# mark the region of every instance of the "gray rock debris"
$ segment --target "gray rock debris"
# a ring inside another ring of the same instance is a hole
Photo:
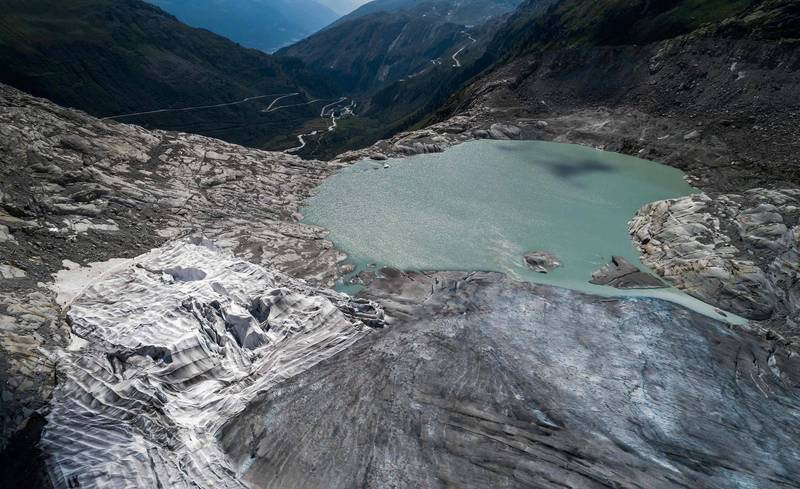
[[[689,140],[693,140],[699,138],[701,135],[700,131],[694,130],[684,135],[684,140],[689,141]]]
[[[69,338],[69,330],[59,316],[60,309],[55,303],[53,294],[45,290],[34,289],[26,291],[1,293],[2,307],[0,311],[0,355],[4,368],[0,370],[0,384],[2,388],[2,401],[0,405],[0,450],[11,435],[24,426],[29,416],[36,411],[43,409],[55,384],[57,371],[57,359],[51,350],[56,346],[66,346]]]
[[[521,131],[519,127],[510,124],[496,123],[492,124],[489,130],[489,135],[494,139],[519,139],[521,135]]]
[[[0,243],[3,242],[9,241],[13,243],[17,243],[17,242],[13,235],[12,235],[8,226],[0,224]]]
[[[0,149],[0,179],[3,189],[3,210],[9,213],[10,223],[0,214],[0,248],[10,241],[5,238],[10,231],[19,241],[22,227],[39,227],[36,238],[21,241],[14,258],[22,264],[34,248],[45,264],[32,278],[45,283],[64,257],[80,262],[84,254],[96,254],[90,258],[98,262],[125,252],[135,255],[173,237],[199,232],[255,262],[274,264],[285,271],[332,285],[340,255],[324,238],[324,230],[297,223],[300,204],[315,186],[337,168],[324,162],[304,161],[294,156],[245,148],[203,136],[147,130],[136,126],[101,121],[0,85],[0,135],[5,145]],[[93,135],[90,140],[80,135],[87,129]]]
[[[380,278],[365,290],[365,296],[385,301],[392,327],[370,335],[346,351],[263,393],[218,431],[227,457],[252,489],[338,489],[387,487],[410,488],[518,489],[529,488],[714,488],[747,487],[766,489],[800,487],[800,459],[797,455],[800,401],[794,387],[800,380],[800,359],[780,344],[725,325],[667,302],[649,299],[601,298],[559,288],[518,283],[493,273],[439,272]]]
[[[649,273],[643,272],[624,258],[620,256],[613,256],[611,262],[593,273],[590,283],[600,285],[606,285],[620,289],[632,289],[661,288],[666,287],[661,281]]]
[[[548,273],[554,270],[554,269],[562,266],[561,262],[553,253],[542,251],[532,251],[524,254],[524,259],[527,265],[534,271],[540,273]]]
[[[16,267],[12,265],[6,264],[0,264],[0,278],[7,279],[14,279],[23,278],[27,276],[25,271]]]
[[[724,194],[713,197],[703,194],[648,204],[641,209],[630,223],[631,235],[643,254],[643,261],[661,276],[693,296],[720,308],[751,319],[768,320],[779,330],[796,335],[800,320],[798,313],[797,284],[800,279],[797,260],[799,245],[800,191],[793,189],[774,190],[755,189],[739,194]]]

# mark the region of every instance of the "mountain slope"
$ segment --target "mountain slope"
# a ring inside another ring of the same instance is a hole
[[[349,88],[354,91],[366,91],[379,85],[397,80],[443,62],[452,63],[450,56],[462,45],[470,44],[468,35],[460,25],[441,22],[432,18],[428,19],[410,12],[379,13],[334,26],[279,52],[280,54],[299,58],[309,65],[323,67],[341,76]]]
[[[67,106],[72,106],[102,117],[161,109],[223,104],[263,95],[271,96],[245,103],[206,110],[175,112],[121,119],[147,126],[202,133],[249,145],[268,146],[271,140],[315,113],[310,107],[300,107],[270,114],[261,112],[278,94],[301,92],[295,103],[303,102],[303,93],[312,92],[319,96],[331,96],[330,83],[320,83],[320,76],[307,70],[296,60],[279,59],[255,50],[247,49],[208,31],[188,27],[156,7],[138,0],[78,0],[67,2],[52,0],[0,0],[0,7],[4,13],[0,20],[0,81]]]
[[[0,85],[0,173],[3,271],[13,266],[18,274],[0,280],[0,377],[4,396],[0,408],[0,487],[48,489],[153,488],[163,487],[233,488],[374,489],[394,480],[402,488],[627,488],[798,487],[800,462],[797,456],[800,362],[795,346],[750,328],[733,327],[657,299],[599,297],[555,287],[520,282],[495,272],[404,272],[386,268],[357,299],[318,286],[341,274],[341,256],[325,238],[324,230],[297,223],[302,198],[340,165],[249,149],[198,136],[155,131],[99,120]]]
[[[389,13],[413,10],[420,10],[425,16],[434,17],[441,21],[459,24],[474,25],[480,24],[490,19],[514,10],[521,0],[373,0],[338,20],[335,24],[340,24],[380,12]]]
[[[350,13],[369,0],[317,0],[338,14],[342,16],[346,15]]]
[[[350,16],[296,44],[280,50],[277,54],[300,58],[309,66],[325,70],[349,90],[345,94],[358,99],[358,117],[343,122],[335,132],[319,131],[314,142],[303,150],[303,156],[326,158],[346,150],[370,144],[418,122],[447,99],[451,93],[476,74],[469,63],[481,57],[496,28],[502,24],[502,20],[520,0],[440,0],[425,2],[403,0],[391,2],[370,2]]]
[[[60,307],[69,300],[41,284],[53,285],[56,273],[74,265],[129,258],[191,233],[209,239],[252,263],[269,266],[314,284],[334,284],[342,256],[325,238],[325,230],[298,223],[300,202],[326,177],[339,167],[322,161],[305,162],[291,155],[255,150],[196,135],[147,130],[137,126],[100,120],[76,110],[63,108],[0,83],[0,324],[0,389],[2,393],[0,411],[0,488],[30,488],[38,474],[37,439],[53,388],[65,380],[53,370],[60,361],[51,352],[67,345],[72,337]],[[64,283],[87,285],[101,267],[79,269],[78,276],[63,276]],[[42,489],[69,470],[64,464],[56,472],[40,479]],[[213,262],[228,274],[242,264],[224,263],[220,254]],[[156,488],[159,483],[137,479],[129,487]],[[72,435],[62,447],[82,445]],[[89,479],[80,475],[82,488],[94,487]],[[6,278],[8,269],[19,270],[11,281]],[[255,278],[242,276],[234,288]],[[300,315],[310,319],[312,304]],[[303,341],[309,340],[307,328],[301,328]],[[80,431],[93,436],[86,423]],[[88,454],[85,445],[73,453]],[[364,310],[363,303],[350,310]],[[186,295],[175,302],[179,307]]]
[[[670,0],[655,2],[644,0],[616,0],[601,3],[582,0],[526,0],[502,31],[498,32],[495,47],[501,50],[523,51],[539,44],[627,45],[646,44],[686,34],[706,24],[722,21],[740,13],[759,0]]]
[[[326,26],[337,19],[339,15],[321,2],[314,0],[168,0],[147,0],[174,15],[180,20],[191,26],[205,28],[239,43],[247,47],[256,48],[266,52],[271,52],[283,46],[299,40]]]
[[[460,66],[460,56],[477,42],[477,37],[485,32],[484,26],[493,19],[511,11],[520,0],[438,0],[431,2],[421,2],[406,0],[379,0],[365,5],[328,28],[300,42],[281,50],[278,54],[297,57],[312,66],[324,67],[343,77],[351,89],[365,91],[406,77],[418,75],[434,66]]]

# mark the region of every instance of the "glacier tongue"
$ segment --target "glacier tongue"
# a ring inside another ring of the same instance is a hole
[[[78,351],[64,351],[60,371],[65,377],[56,390],[42,442],[56,487],[107,488],[182,487],[245,487],[217,443],[216,432],[230,418],[243,410],[256,395],[341,351],[383,323],[383,311],[373,303],[307,285],[304,281],[243,261],[205,241],[175,241],[131,261],[128,266],[111,273],[78,296],[67,313],[72,332],[86,341]]]

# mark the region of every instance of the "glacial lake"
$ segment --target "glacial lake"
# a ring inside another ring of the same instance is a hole
[[[681,170],[633,157],[575,145],[535,141],[501,141],[483,140],[463,143],[442,153],[419,155],[384,162],[365,160],[338,172],[323,183],[302,209],[305,223],[330,229],[329,239],[346,254],[358,272],[371,267],[390,266],[405,270],[478,270],[503,272],[517,279],[563,287],[606,296],[635,296],[656,297],[676,302],[715,318],[725,319],[710,306],[675,289],[623,290],[588,283],[593,272],[609,262],[613,255],[621,255],[647,272],[629,237],[627,223],[641,206],[649,202],[682,196],[698,192],[685,181]],[[547,275],[530,271],[522,256],[529,251],[550,251],[564,264]],[[357,290],[343,282],[337,288],[348,293]],[[727,321],[738,322],[742,319],[728,314]]]

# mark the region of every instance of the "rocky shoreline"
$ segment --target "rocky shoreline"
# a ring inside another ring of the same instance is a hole
[[[631,234],[643,255],[643,261],[665,278],[690,294],[708,303],[751,319],[763,321],[795,343],[800,339],[798,327],[798,299],[800,246],[798,220],[800,216],[800,189],[769,190],[757,188],[734,194],[721,194],[713,198],[704,193],[673,200],[652,203],[642,208],[630,223]]]
[[[796,197],[799,189],[800,119],[800,83],[797,41],[730,37],[731,25],[757,30],[759,23],[780,9],[781,2],[764,2],[751,16],[673,39],[645,46],[598,47],[577,49],[559,48],[525,55],[479,78],[452,99],[428,127],[396,135],[371,147],[338,155],[337,162],[347,162],[365,158],[382,159],[443,151],[454,145],[477,139],[508,139],[541,140],[584,145],[643,158],[679,168],[685,172],[687,181],[703,193],[694,197],[645,206],[631,221],[631,237],[643,253],[643,258],[665,281],[708,303],[758,321],[758,326],[797,346],[800,334],[796,319],[795,285],[800,279],[791,258],[798,255]],[[681,213],[680,226],[664,221],[673,209]]]
[[[728,180],[702,176],[710,169],[702,165],[708,156],[703,147],[705,140],[681,137],[677,143],[657,142],[652,147],[641,141],[642,149],[634,151],[619,146],[634,125],[640,129],[647,118],[640,113],[641,120],[615,120],[607,110],[599,113],[584,112],[549,120],[489,122],[498,119],[488,109],[477,114],[459,115],[421,130],[399,134],[372,147],[339,155],[336,161],[348,162],[366,158],[381,160],[404,157],[420,153],[441,152],[454,145],[477,139],[515,139],[546,140],[594,146],[600,149],[629,153],[635,156],[677,166],[687,171],[687,181],[704,192],[681,199],[648,204],[630,222],[631,239],[642,253],[642,260],[668,283],[709,304],[759,322],[759,326],[779,335],[792,344],[800,345],[800,330],[795,318],[798,304],[794,297],[800,274],[791,259],[800,253],[800,242],[796,239],[800,188],[791,183],[748,176],[749,170],[732,169]],[[721,193],[720,189],[730,187],[735,180],[749,182],[735,193]],[[593,124],[590,119],[601,114],[609,119]],[[769,183],[773,188],[753,186],[759,183]]]

